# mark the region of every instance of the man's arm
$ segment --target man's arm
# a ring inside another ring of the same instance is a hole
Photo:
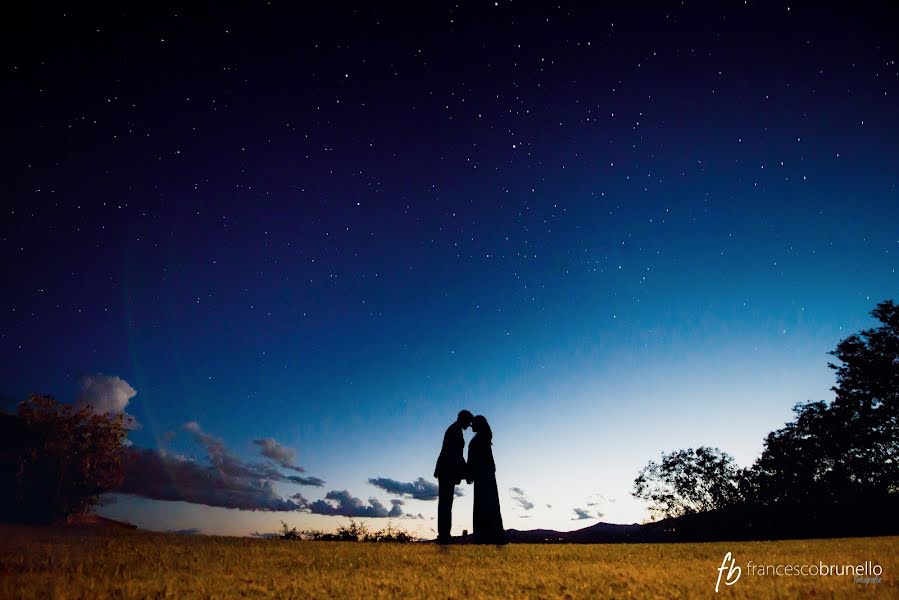
[[[452,433],[453,429],[452,424],[445,432],[440,453],[437,460],[433,477],[438,478],[447,476],[447,463],[451,460],[454,453]]]

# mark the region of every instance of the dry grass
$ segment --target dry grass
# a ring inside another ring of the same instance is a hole
[[[60,530],[2,526],[0,530],[0,598],[308,598],[356,597],[523,598],[689,598],[713,596],[717,572],[726,551],[733,552],[744,573],[732,587],[721,586],[720,597],[775,598],[899,597],[899,537],[802,541],[683,544],[517,545],[501,547],[370,544],[339,542],[302,542],[130,532]],[[853,564],[871,560],[883,566],[882,583],[866,586],[854,583],[853,576],[809,577],[749,576],[745,565],[748,560],[768,564]]]

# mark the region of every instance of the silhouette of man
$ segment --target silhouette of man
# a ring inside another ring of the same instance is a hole
[[[438,507],[438,543],[449,543],[451,539],[452,508],[455,492],[455,488],[467,475],[467,466],[463,455],[464,445],[463,430],[470,427],[473,419],[472,413],[467,410],[463,410],[458,413],[458,419],[447,428],[444,436],[442,448],[436,464],[434,475],[438,480],[439,484]]]

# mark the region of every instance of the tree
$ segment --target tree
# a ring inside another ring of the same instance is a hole
[[[796,405],[794,421],[767,436],[762,454],[753,467],[751,475],[753,498],[762,504],[793,503],[806,505],[829,503],[853,503],[885,496],[899,489],[899,362],[899,308],[890,300],[879,304],[871,313],[882,325],[844,338],[830,354],[838,359],[839,364],[828,363],[836,372],[835,398],[830,404],[822,401]]]
[[[95,414],[89,406],[76,410],[70,405],[60,403],[48,396],[33,395],[18,405],[17,415],[4,414],[0,424],[0,475],[3,479],[0,506],[4,518],[29,522],[55,522],[72,515],[86,512],[98,501],[100,494],[118,487],[124,478],[122,470],[127,432],[123,414]]]
[[[836,431],[837,468],[841,470],[841,476],[856,487],[870,493],[896,491],[899,484],[899,308],[890,299],[879,304],[870,314],[882,324],[878,327],[864,330],[841,341],[831,353],[841,364],[828,363],[836,372],[836,384],[832,389],[836,395],[831,407],[835,422],[844,424]]]
[[[779,503],[818,503],[842,495],[842,485],[834,470],[835,456],[833,431],[837,425],[834,421],[834,415],[826,401],[818,401],[794,405],[795,419],[783,428],[769,433],[766,437],[762,454],[753,466],[747,480],[748,497],[762,504]]]
[[[640,472],[634,482],[633,497],[651,502],[650,510],[654,516],[671,517],[703,512],[731,505],[741,500],[740,485],[742,473],[731,457],[717,448],[701,447],[694,449],[679,450],[663,455],[660,463],[651,461]]]

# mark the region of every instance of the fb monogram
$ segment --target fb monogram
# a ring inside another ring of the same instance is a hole
[[[727,569],[727,575],[725,579],[725,585],[730,586],[738,581],[741,575],[741,569],[739,566],[735,566],[735,560],[732,556],[731,552],[727,552],[725,555],[721,565],[718,569],[718,577],[715,588],[715,592],[718,592],[722,574]]]

